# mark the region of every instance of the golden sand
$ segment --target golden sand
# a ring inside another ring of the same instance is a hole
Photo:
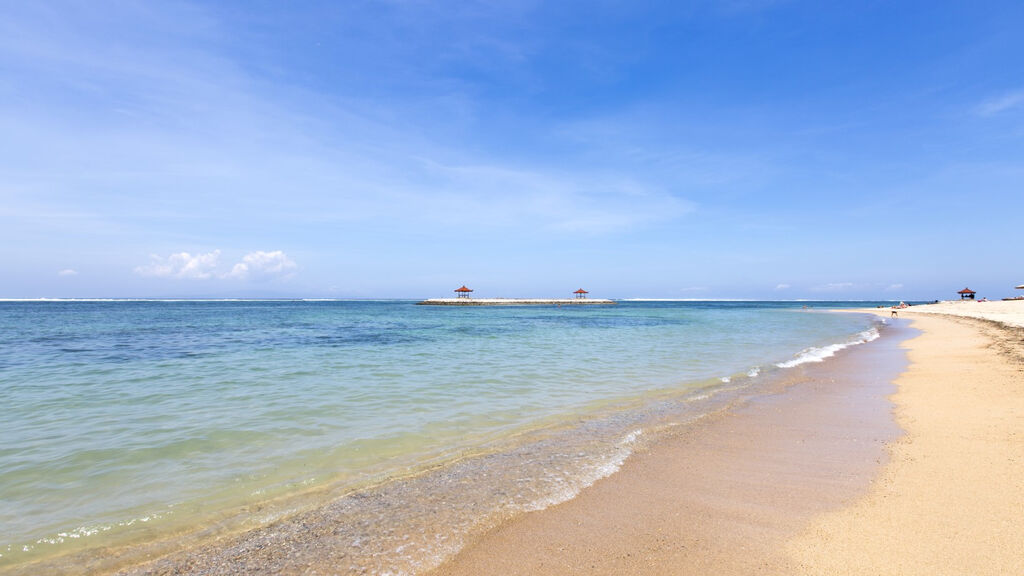
[[[999,322],[1011,327],[1024,327],[1024,300],[1004,301],[987,301],[960,300],[940,302],[933,304],[912,307],[899,312],[909,317],[919,316],[923,314],[935,315],[934,314],[959,316]]]
[[[1024,303],[966,303],[907,311],[924,334],[906,343],[912,365],[897,381],[899,391],[894,397],[897,419],[907,436],[891,446],[891,459],[868,496],[853,505],[823,516],[786,546],[803,574],[897,575],[997,575],[1024,574],[1024,371],[1022,367],[1023,331],[926,314],[958,312],[965,316],[1008,313],[1006,304],[1018,306],[1024,312]]]

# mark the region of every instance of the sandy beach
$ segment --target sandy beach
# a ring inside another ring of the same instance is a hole
[[[1015,574],[1024,573],[1024,440],[1021,431],[1024,420],[1024,340],[1019,329],[1024,302],[1001,303],[946,303],[900,311],[921,334],[903,342],[911,365],[895,379],[890,405],[884,371],[868,378],[843,378],[872,371],[883,346],[866,346],[831,361],[827,373],[811,369],[779,395],[750,404],[633,457],[619,473],[595,485],[570,502],[508,522],[471,545],[433,574]],[[973,319],[950,318],[955,312]]]
[[[1024,416],[1024,330],[1005,326],[1024,326],[1024,302],[953,302],[916,307],[900,312],[924,333],[907,343],[911,367],[896,381],[899,391],[894,397],[897,421],[907,434],[890,448],[891,459],[865,499],[820,518],[786,547],[804,574],[1024,574]]]
[[[990,301],[956,300],[912,307],[898,312],[908,317],[913,317],[923,315],[946,315],[984,320],[1001,323],[1011,327],[1024,328],[1024,300],[1016,301]]]

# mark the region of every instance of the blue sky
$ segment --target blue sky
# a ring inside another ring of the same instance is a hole
[[[436,297],[466,282],[480,296],[564,296],[581,286],[602,297],[821,299],[948,299],[967,284],[989,298],[1008,296],[1024,279],[1024,65],[1024,8],[1020,3],[723,1],[715,2],[446,2],[389,0],[341,2],[0,2],[0,297],[156,297],[193,296]]]

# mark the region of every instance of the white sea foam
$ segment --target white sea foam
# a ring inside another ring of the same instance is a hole
[[[123,528],[130,527],[137,523],[145,523],[159,519],[171,512],[160,514],[153,514],[121,521],[114,524],[101,524],[85,526],[81,526],[72,530],[59,532],[52,536],[40,538],[35,541],[35,544],[41,544],[58,545],[70,540],[85,538],[99,534],[104,532],[108,532],[116,528]],[[27,552],[35,546],[28,546]]]
[[[643,434],[643,432],[640,428],[629,433],[623,440],[618,443],[621,445],[626,445],[634,443],[639,436]]]
[[[618,449],[609,456],[608,460],[573,478],[562,479],[561,487],[548,495],[532,502],[522,507],[522,511],[539,511],[575,498],[584,489],[618,471],[626,460],[632,453],[632,446],[643,433],[639,428],[628,434],[618,442]]]
[[[759,366],[756,366],[752,368],[747,372],[747,376],[751,378],[755,378],[760,375],[761,369]]]
[[[834,356],[838,351],[857,345],[872,341],[879,337],[879,333],[877,329],[873,327],[868,330],[859,333],[856,337],[846,342],[833,344],[821,347],[811,347],[803,350],[792,359],[788,361],[777,363],[776,366],[780,368],[791,368],[802,364],[816,362],[821,362],[830,357]]]
[[[727,383],[731,382],[731,378],[727,376],[720,378],[721,382],[726,383]]]

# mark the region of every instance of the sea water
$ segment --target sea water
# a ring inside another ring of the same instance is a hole
[[[620,302],[612,306],[432,307],[401,301],[0,301],[0,569],[107,546],[140,545],[203,525],[249,530],[335,502],[333,516],[320,518],[345,528],[337,532],[375,559],[371,570],[414,570],[456,550],[463,536],[500,516],[564,500],[616,468],[655,421],[695,419],[718,405],[706,401],[725,391],[741,389],[764,374],[822,360],[842,348],[877,338],[880,323],[867,315],[830,313],[824,310],[850,303],[706,302]]]

